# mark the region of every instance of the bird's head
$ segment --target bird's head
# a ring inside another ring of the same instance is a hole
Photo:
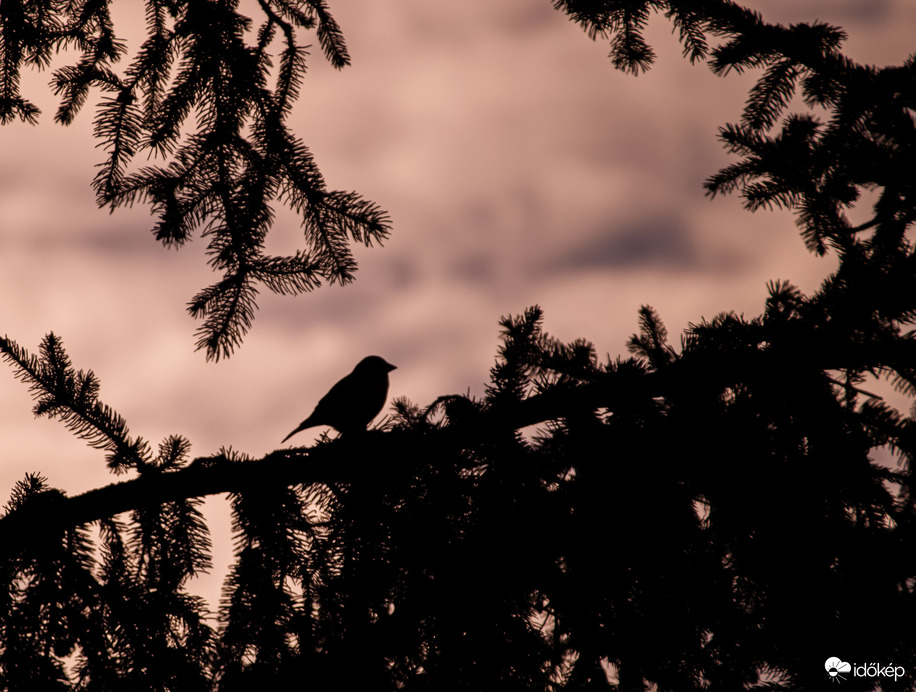
[[[378,355],[369,355],[359,362],[353,372],[378,373],[387,373],[397,368]]]

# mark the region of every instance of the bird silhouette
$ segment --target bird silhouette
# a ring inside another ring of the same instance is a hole
[[[386,401],[389,384],[388,373],[397,368],[379,356],[371,355],[360,361],[350,374],[338,381],[318,403],[311,415],[283,439],[283,443],[297,433],[308,428],[321,425],[330,425],[343,435],[365,430],[369,423],[382,409]]]

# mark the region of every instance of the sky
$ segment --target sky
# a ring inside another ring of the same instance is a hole
[[[747,213],[738,196],[707,198],[701,184],[730,160],[716,139],[718,127],[737,120],[754,75],[719,77],[684,60],[664,18],[654,18],[646,35],[659,55],[655,67],[639,77],[613,70],[605,43],[592,41],[546,0],[467,0],[461,3],[432,3],[427,0],[334,0],[329,4],[345,34],[354,64],[339,72],[325,62],[316,44],[291,125],[313,153],[331,189],[355,190],[390,212],[394,230],[383,247],[357,248],[357,281],[290,298],[263,294],[252,330],[231,359],[211,363],[194,347],[196,323],[184,309],[189,298],[218,278],[207,269],[201,239],[179,251],[163,249],[149,233],[155,221],[143,205],[112,213],[96,208],[90,182],[103,153],[95,148],[89,107],[68,128],[55,124],[49,72],[24,75],[23,90],[44,111],[39,125],[11,124],[0,130],[0,332],[34,353],[49,330],[60,336],[75,366],[99,375],[102,399],[125,417],[132,432],[156,444],[170,433],[190,438],[193,456],[212,455],[224,446],[257,458],[274,450],[330,387],[365,355],[377,353],[396,365],[389,394],[424,405],[447,393],[482,394],[499,345],[498,319],[537,304],[544,308],[546,331],[564,341],[591,340],[601,358],[624,356],[642,304],[655,306],[675,339],[689,324],[728,310],[755,316],[762,310],[767,280],[788,279],[810,293],[835,264],[806,252],[789,212]],[[120,479],[106,471],[103,453],[89,448],[56,421],[32,417],[29,391],[5,364],[0,370],[0,500],[26,472],[40,472],[71,496]],[[826,21],[848,30],[845,52],[860,63],[899,64],[915,50],[916,6],[911,0],[763,0],[747,3],[771,22]],[[281,212],[267,242],[270,253],[290,253],[302,245],[298,222]],[[115,20],[129,39],[142,30],[142,15],[124,2],[115,4]],[[216,532],[228,526],[224,503],[207,501]],[[305,446],[322,431],[316,428],[289,441]],[[227,546],[217,543],[215,562],[228,560]],[[204,589],[219,589],[217,576]]]

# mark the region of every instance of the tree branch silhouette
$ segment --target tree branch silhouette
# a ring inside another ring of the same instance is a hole
[[[641,332],[629,342],[635,357],[599,364],[588,342],[561,343],[543,334],[539,308],[503,321],[503,342],[485,397],[445,396],[422,409],[400,401],[391,428],[247,460],[229,452],[185,464],[187,449],[176,437],[165,441],[157,460],[138,467],[139,478],[68,498],[34,478],[22,483],[0,524],[7,576],[79,554],[62,585],[86,581],[76,611],[116,584],[126,603],[143,599],[147,583],[169,600],[156,615],[137,602],[134,613],[105,617],[93,627],[132,627],[137,636],[124,642],[125,655],[146,657],[148,629],[135,618],[180,618],[162,628],[187,643],[154,657],[181,655],[182,666],[203,670],[185,659],[215,655],[203,679],[279,681],[298,669],[323,690],[372,683],[395,690],[402,679],[510,681],[542,688],[559,675],[575,688],[608,683],[609,665],[635,688],[648,679],[667,689],[682,689],[699,669],[719,689],[758,680],[760,661],[798,685],[813,677],[803,655],[813,636],[842,643],[862,631],[896,661],[910,661],[915,653],[902,624],[916,606],[906,584],[913,574],[906,547],[913,522],[912,466],[896,474],[871,460],[869,450],[888,445],[909,460],[916,449],[913,422],[872,398],[859,405],[859,373],[912,362],[913,339],[838,329],[836,315],[813,316],[824,300],[778,282],[761,317],[750,320],[727,314],[690,328],[679,351],[668,345],[665,327],[650,307],[640,311]],[[220,635],[200,628],[203,609],[184,600],[184,581],[207,565],[205,528],[195,516],[201,496],[229,493],[237,536],[237,559],[226,585]],[[46,365],[4,340],[20,371],[40,384]],[[89,679],[143,666],[85,662]],[[28,662],[32,671],[57,664],[12,647],[8,659]],[[94,558],[84,527],[95,520],[103,531],[101,556]],[[54,644],[62,651],[95,647],[87,636],[61,638]],[[880,601],[880,610],[857,611],[853,604],[865,594]],[[125,541],[120,517],[129,512],[138,538]],[[40,604],[49,594],[27,590],[16,597]],[[593,543],[610,540],[613,563]],[[57,378],[79,381],[70,365]],[[92,411],[100,406],[95,399],[80,399]],[[11,631],[32,625],[7,620]],[[173,569],[168,555],[184,555]],[[53,395],[33,385],[37,397]]]
[[[339,70],[351,62],[341,30],[324,1],[261,0],[258,5],[264,15],[256,33],[235,2],[146,0],[147,36],[122,76],[114,68],[128,48],[115,34],[107,2],[43,3],[4,3],[0,10],[0,124],[19,119],[35,123],[40,111],[19,93],[19,78],[22,67],[46,67],[52,54],[75,45],[83,53],[78,63],[57,69],[52,77],[55,93],[63,97],[55,118],[61,124],[71,124],[95,87],[101,90],[93,130],[107,154],[93,181],[99,205],[114,208],[148,202],[158,219],[153,232],[166,247],[180,247],[198,232],[208,239],[209,265],[224,278],[198,293],[188,306],[192,316],[204,320],[198,331],[198,345],[210,360],[230,356],[252,324],[259,284],[277,293],[296,294],[315,289],[324,282],[350,283],[357,267],[349,246],[352,241],[369,246],[387,239],[391,221],[382,209],[353,192],[329,190],[308,148],[288,129],[287,118],[297,98],[306,67],[307,49],[299,43],[302,33],[314,29],[327,59]],[[301,216],[305,249],[285,258],[264,255],[265,240],[273,222],[275,201],[286,204]],[[164,158],[164,164],[136,168],[134,162],[143,154]],[[283,34],[278,64],[273,64],[277,29]],[[189,115],[195,114],[196,126],[189,125]]]
[[[562,343],[544,333],[539,308],[502,320],[502,342],[483,397],[448,395],[423,408],[401,400],[387,428],[251,460],[228,451],[189,462],[190,444],[180,436],[167,437],[155,453],[101,400],[95,375],[74,369],[56,335],[47,335],[36,357],[4,337],[0,352],[37,398],[36,414],[54,416],[105,456],[110,469],[139,477],[69,498],[33,474],[16,485],[0,526],[0,688],[133,690],[352,689],[684,690],[815,689],[825,682],[824,655],[852,655],[916,670],[915,422],[869,392],[868,378],[887,378],[909,397],[916,393],[916,255],[907,234],[915,219],[913,154],[914,62],[882,69],[857,65],[839,52],[844,33],[823,23],[777,26],[728,0],[557,0],[555,6],[610,46],[612,63],[635,74],[650,67],[655,55],[641,34],[652,12],[664,12],[678,31],[687,58],[721,73],[762,69],[739,121],[720,132],[728,148],[743,158],[707,181],[709,193],[741,191],[751,211],[778,204],[794,209],[809,249],[837,252],[839,266],[810,297],[785,281],[772,282],[762,314],[751,319],[728,312],[689,326],[676,349],[655,310],[642,308],[628,358],[600,362],[587,340]],[[204,321],[199,342],[212,358],[230,353],[253,319],[258,284],[290,294],[353,276],[349,241],[370,244],[385,237],[387,218],[353,193],[328,192],[307,149],[285,126],[306,63],[296,32],[315,27],[324,53],[336,67],[349,62],[343,37],[323,1],[260,0],[264,18],[254,39],[234,2],[147,2],[148,37],[123,78],[111,68],[122,53],[105,3],[1,4],[0,119],[34,119],[38,111],[17,91],[21,66],[44,66],[55,49],[76,44],[84,57],[54,77],[63,101],[57,119],[69,122],[95,86],[106,92],[95,123],[109,154],[95,181],[100,203],[152,202],[160,241],[180,246],[202,227],[221,281],[196,295],[190,309]],[[187,590],[190,578],[209,568],[209,538],[199,499],[214,492],[230,495],[235,553],[214,627],[207,606]],[[274,199],[282,199],[301,214],[308,250],[284,259],[262,255]],[[869,188],[879,189],[872,220],[853,229],[844,212]],[[857,679],[856,689],[914,690],[916,677]],[[798,89],[807,105],[827,110],[826,125],[809,113],[784,115]],[[142,150],[172,157],[167,165],[128,172]],[[274,38],[283,46],[273,88],[267,86]],[[182,123],[197,109],[201,128],[182,138]],[[878,462],[890,453],[899,459],[899,471]]]

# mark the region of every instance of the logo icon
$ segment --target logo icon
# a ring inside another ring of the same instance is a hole
[[[851,672],[852,667],[850,663],[841,661],[841,659],[834,657],[826,659],[825,668],[832,682],[838,682],[846,678],[841,674]]]

